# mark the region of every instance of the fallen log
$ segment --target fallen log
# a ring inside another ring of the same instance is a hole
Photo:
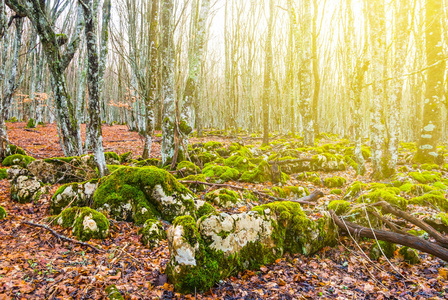
[[[197,181],[184,181],[180,180],[179,182],[183,184],[205,185],[210,186],[220,187],[233,189],[241,191],[245,191],[247,190],[252,192],[255,194],[270,200],[273,201],[286,201],[295,202],[300,204],[309,205],[315,206],[316,204],[310,201],[316,201],[325,195],[322,192],[318,190],[315,191],[311,194],[307,196],[297,199],[288,199],[275,197],[271,195],[261,192],[257,190],[253,190],[241,187],[228,184],[222,184],[212,183]]]
[[[28,225],[36,227],[42,228],[48,231],[53,235],[59,239],[72,243],[88,247],[92,249],[97,252],[107,252],[87,243],[75,240],[60,234],[48,226],[27,221],[23,221],[22,223]]]
[[[333,210],[330,210],[330,215],[335,223],[342,231],[347,232],[356,237],[365,237],[379,240],[410,247],[435,256],[447,262],[448,262],[448,250],[440,245],[435,243],[430,242],[418,237],[412,235],[408,235],[370,228],[365,227],[340,219]]]

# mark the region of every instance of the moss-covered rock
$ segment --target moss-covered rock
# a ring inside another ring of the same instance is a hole
[[[145,167],[141,168],[131,167],[125,167],[118,170],[101,180],[93,198],[93,207],[118,220],[132,221],[138,224],[142,224],[149,219],[156,219],[159,217],[170,222],[176,217],[180,215],[190,214],[194,216],[194,194],[183,185],[178,182],[174,177],[165,170],[154,167]]]
[[[366,186],[366,185],[361,182],[357,181],[355,181],[348,187],[345,193],[343,198],[345,199],[349,199],[356,198]]]
[[[329,188],[342,187],[347,181],[345,178],[336,176],[336,177],[325,178],[323,181],[324,186],[328,187]]]
[[[72,207],[64,210],[56,219],[58,224],[65,228],[72,228],[72,232],[79,240],[83,241],[87,241],[91,239],[103,239],[107,237],[109,233],[109,222],[105,216],[99,212],[90,208],[86,207]]]
[[[190,175],[186,177],[179,179],[181,181],[190,181],[207,182],[205,175],[201,174],[197,174],[199,175]],[[202,184],[198,184],[194,183],[190,184],[191,183],[182,183],[185,185],[190,188],[194,189],[196,191],[204,191],[206,188],[206,186]]]
[[[222,183],[224,182],[237,180],[240,176],[240,172],[237,169],[226,166],[215,165],[213,164],[207,164],[202,171],[202,172],[205,176],[206,177],[217,183]]]
[[[1,205],[0,208],[0,220],[5,219],[7,217],[7,213],[5,209],[5,207],[4,209]]]
[[[332,210],[338,215],[342,215],[349,211],[350,206],[350,202],[343,200],[333,200],[335,201],[331,201],[328,205],[328,210]]]
[[[26,151],[20,147],[17,146],[12,144],[8,144],[5,148],[5,158],[12,155],[16,154],[27,155]]]
[[[96,191],[98,183],[97,179],[92,180],[81,183],[71,183],[60,186],[52,197],[49,210],[52,215],[60,214],[63,209],[70,205],[71,206],[83,207],[92,205],[94,192]]]
[[[7,169],[2,168],[1,170],[0,168],[0,180],[6,179],[8,178]]]
[[[322,153],[324,154],[319,154],[312,157],[311,168],[313,170],[318,171],[316,170],[329,172],[334,171],[342,171],[346,169],[346,165],[342,156],[338,155],[334,155],[329,153]]]
[[[37,202],[42,194],[46,193],[47,191],[46,187],[36,177],[32,176],[28,170],[23,169],[19,168],[12,168],[8,169],[8,177],[11,178],[10,183],[10,189],[11,199],[17,202],[22,203]]]
[[[79,157],[66,157],[54,158],[32,161],[27,167],[31,173],[41,181],[43,182],[52,184],[57,183],[64,183],[79,182],[99,178],[96,169],[96,164],[92,154]]]
[[[203,291],[207,290],[220,280],[246,269],[256,269],[263,265],[273,262],[286,252],[310,255],[325,246],[336,244],[336,230],[328,214],[316,221],[311,221],[301,209],[299,204],[290,202],[278,202],[255,207],[253,211],[234,215],[229,215],[224,213],[211,215],[201,218],[197,224],[191,216],[178,217],[168,231],[168,243],[170,251],[170,261],[166,269],[167,275],[178,291],[183,292]]]
[[[36,160],[32,157],[25,155],[19,154],[16,154],[8,156],[3,160],[2,165],[7,167],[15,165],[25,168],[33,161],[35,161]]]
[[[119,161],[122,163],[127,163],[131,161],[133,154],[133,153],[129,151],[129,152],[124,153],[119,156]]]
[[[250,171],[247,171],[242,174],[239,180],[242,182],[259,183],[261,183],[269,181],[272,179],[271,168],[270,166],[266,161],[262,161],[256,168]],[[283,184],[287,182],[290,178],[288,175],[282,172],[281,174],[280,181]]]
[[[442,174],[438,172],[433,172],[425,171],[423,172],[410,172],[409,175],[415,180],[420,183],[424,184],[433,183],[437,181],[441,181],[442,177]]]
[[[343,191],[340,189],[332,189],[330,192],[330,194],[337,195],[342,195]]]
[[[110,285],[106,287],[105,291],[109,300],[123,300],[125,299],[122,295],[118,289],[115,285]]]
[[[369,255],[372,260],[377,260],[384,255],[388,258],[392,258],[394,255],[394,253],[397,248],[395,244],[383,241],[378,241],[371,246]]]
[[[206,143],[202,146],[208,151],[210,151],[215,150],[224,146],[223,145],[221,142],[211,141],[210,141]]]
[[[246,172],[246,171],[254,169],[256,167],[254,164],[250,163],[248,158],[243,156],[238,155],[234,155],[224,160],[224,165],[228,167],[234,168],[240,172]]]
[[[139,161],[135,160],[131,160],[131,166],[139,167],[152,166],[160,167],[162,165],[161,160],[155,158],[152,158],[148,159]]]
[[[399,196],[397,192],[394,188],[385,188],[381,189],[376,189],[360,196],[357,201],[359,203],[367,203],[371,204],[376,203],[381,201],[385,201],[392,205],[400,208],[405,209],[407,205],[407,200]]]
[[[120,162],[120,157],[117,153],[113,152],[105,152],[104,155],[105,155],[106,163],[110,165],[120,165],[121,161]]]
[[[210,192],[205,195],[205,200],[216,205],[220,207],[231,207],[237,205],[241,200],[239,194],[234,191],[223,188],[222,189],[218,189],[214,191]]]
[[[441,193],[434,192],[430,192],[421,196],[412,198],[409,201],[410,204],[415,204],[424,206],[435,207],[447,213],[448,209],[448,201],[445,196]]]
[[[138,231],[138,233],[142,235],[140,241],[146,246],[150,248],[154,248],[159,246],[161,242],[162,241],[166,239],[166,233],[161,222],[158,220],[152,219],[148,219]]]
[[[208,163],[215,161],[220,158],[221,158],[220,155],[213,151],[207,152],[209,151],[204,151],[206,152],[200,152],[190,155],[191,161],[197,165],[199,166],[203,166]]]
[[[420,263],[420,259],[416,251],[413,249],[406,246],[404,246],[400,248],[399,253],[403,258],[405,262],[406,262],[409,264],[418,264]]]

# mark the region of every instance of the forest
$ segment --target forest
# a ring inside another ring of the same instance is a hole
[[[447,299],[448,287],[448,0],[0,0],[0,299],[419,299]]]

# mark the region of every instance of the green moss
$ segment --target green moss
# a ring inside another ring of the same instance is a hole
[[[354,198],[367,186],[363,183],[358,181],[355,181],[348,187],[345,193],[343,198],[346,199]]]
[[[198,219],[204,216],[211,215],[209,214],[216,213],[216,209],[211,205],[209,203],[205,202],[203,205],[198,208],[196,212],[196,216]]]
[[[117,287],[114,285],[108,285],[105,290],[107,294],[108,299],[111,300],[123,300],[125,299],[121,294]]]
[[[424,184],[413,184],[410,189],[409,194],[414,195],[420,196],[430,192],[434,190],[434,188],[428,185]]]
[[[414,249],[405,246],[400,248],[399,253],[403,258],[405,262],[406,262],[409,264],[416,264],[420,263],[420,259],[417,253]]]
[[[323,183],[326,187],[330,188],[339,187],[343,186],[347,181],[345,178],[341,177],[332,177],[330,178],[325,178],[323,181]]]
[[[176,168],[178,172],[182,174],[182,178],[183,177],[190,175],[194,175],[199,174],[201,173],[201,169],[193,163],[189,161],[183,161],[179,163]]]
[[[83,241],[87,241],[91,239],[103,239],[107,237],[109,233],[109,222],[105,216],[99,212],[87,207],[79,208],[81,207],[72,207],[64,210],[57,218],[58,224],[65,228],[72,228],[74,234],[79,240]]]
[[[223,144],[220,142],[212,141],[208,141],[210,142],[205,143],[203,147],[208,151],[216,150],[217,149],[223,147]]]
[[[404,184],[399,187],[400,191],[407,193],[411,192],[411,191],[414,186],[414,184],[410,183],[406,183]]]
[[[227,207],[232,206],[236,204],[241,201],[239,194],[233,191],[223,188],[207,193],[205,196],[205,200],[211,203],[213,203],[221,207]]]
[[[156,218],[160,215],[164,220],[171,221],[180,214],[189,213],[193,214],[194,208],[194,194],[183,185],[178,182],[173,176],[166,171],[155,167],[144,167],[140,168],[130,167],[123,167],[100,181],[100,184],[93,197],[93,207],[106,212],[118,220],[133,221],[139,224],[143,224],[147,219]]]
[[[109,168],[110,173],[111,173],[123,167],[122,165],[107,165],[108,170]]]
[[[152,158],[144,160],[137,162],[136,161],[136,165],[137,167],[154,166],[161,166],[161,160],[155,158]]]
[[[446,190],[448,189],[447,185],[443,184],[445,183],[439,182],[435,182],[432,186],[435,188],[442,190]]]
[[[83,187],[87,184],[93,185],[98,183],[98,179],[88,181],[81,183],[70,183],[60,186],[54,194],[51,199],[49,211],[52,215],[60,214],[63,209],[69,205],[79,207],[89,206],[91,199],[87,199],[84,193]],[[91,185],[90,188],[94,188]]]
[[[122,163],[127,163],[132,159],[133,153],[129,151],[129,152],[124,153],[119,156],[119,161]]]
[[[30,118],[27,123],[26,128],[36,128],[36,123],[34,119],[32,118]]]
[[[399,170],[396,171],[400,172],[405,173],[409,172],[409,168],[407,166],[403,166],[397,169]]]
[[[392,258],[396,249],[397,248],[395,244],[383,241],[377,241],[371,246],[369,255],[372,260],[377,260],[382,256],[384,255],[388,258]]]
[[[287,186],[282,189],[284,190],[287,197],[294,196],[298,198],[304,197],[309,195],[310,193],[308,189],[304,187],[298,186]]]
[[[57,163],[61,164],[66,163],[72,163],[74,161],[79,160],[79,157],[53,157],[55,158],[50,158],[44,159],[45,162],[50,163]]]
[[[140,241],[141,239],[142,244],[150,248],[158,247],[161,241],[166,239],[166,234],[165,230],[164,230],[161,222],[155,219],[148,219],[138,231],[138,233],[142,235]]]
[[[328,205],[328,210],[332,210],[338,215],[342,215],[348,212],[350,206],[350,202],[343,200],[333,200],[335,201],[331,201]]]
[[[26,168],[30,162],[35,161],[35,159],[34,158],[29,156],[18,154],[13,154],[15,155],[8,156],[3,160],[2,165],[5,166],[9,166],[18,165],[24,168]]]
[[[245,172],[254,169],[256,166],[254,164],[250,163],[248,158],[246,157],[241,156],[237,155],[234,155],[224,160],[224,165],[238,170],[240,172]]]
[[[192,181],[207,182],[205,175],[201,174],[197,174],[199,175],[190,175],[179,180],[182,181]],[[202,184],[187,184],[183,183],[190,188],[194,188],[197,191],[204,191],[206,188],[206,186]]]
[[[413,198],[409,200],[410,205],[411,204],[415,204],[424,206],[435,207],[440,209],[447,213],[448,209],[448,200],[442,195],[444,194],[437,194],[433,192],[431,192],[418,197]]]
[[[7,169],[0,169],[0,180],[6,179],[8,178]]]
[[[391,188],[386,188],[384,189],[376,189],[366,194],[360,196],[357,201],[359,203],[376,203],[381,201],[385,201],[394,206],[396,206],[402,209],[405,209],[407,205],[407,201],[404,198],[397,196],[396,190]]]
[[[118,163],[122,162],[120,161],[120,157],[117,153],[113,152],[106,152],[104,153],[106,161],[117,161]]]
[[[338,195],[342,195],[343,191],[340,189],[334,189],[330,191],[330,194]]]
[[[446,213],[440,213],[437,215],[438,219],[439,217],[441,221],[444,225],[448,226],[448,214]]]
[[[193,130],[193,128],[189,125],[188,124],[185,120],[182,120],[179,125],[179,128],[180,132],[186,135],[189,135]]]
[[[257,168],[251,171],[248,171],[244,172],[241,176],[240,181],[244,182],[257,183],[261,183],[265,182],[270,181],[271,177],[270,169],[270,165],[265,161],[262,161]]]
[[[8,144],[5,149],[6,155],[7,156],[9,156],[15,154],[27,155],[26,151],[22,149],[22,148],[12,144]]]
[[[346,169],[346,166],[342,156],[328,153],[324,153],[322,154],[316,155],[312,157],[312,159],[311,166],[312,170],[319,170],[328,172],[333,171],[342,171]]]
[[[7,213],[5,209],[1,206],[0,207],[0,220],[5,219],[7,217]]]
[[[215,181],[216,182],[224,182],[236,180],[240,177],[240,172],[237,170],[233,168],[226,166],[215,165],[213,164],[209,164],[205,166],[205,167],[202,171],[202,172],[205,176],[206,177],[211,179]]]
[[[303,172],[299,174],[298,174],[296,178],[300,181],[309,181],[314,179],[312,178],[319,177],[319,174],[314,172]]]
[[[432,170],[436,170],[440,168],[440,166],[436,164],[423,164],[419,167],[423,170],[432,171]]]
[[[423,172],[410,172],[409,175],[415,180],[420,183],[424,184],[433,183],[437,181],[441,181],[442,177],[442,174],[437,172],[433,172],[425,171]]]

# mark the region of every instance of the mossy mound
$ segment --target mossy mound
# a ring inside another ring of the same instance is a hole
[[[347,180],[345,178],[336,176],[336,177],[325,178],[323,181],[324,186],[328,187],[329,188],[341,187],[346,184]]]
[[[52,197],[49,210],[50,214],[55,215],[60,214],[62,210],[68,206],[68,205],[73,206],[81,207],[88,206],[92,205],[94,192],[96,191],[98,180],[96,179],[88,181],[81,183],[71,183],[60,186]]]
[[[105,216],[99,212],[90,208],[86,207],[72,207],[64,210],[56,219],[58,224],[65,228],[72,228],[73,233],[79,240],[83,241],[87,241],[91,239],[103,239],[107,237],[109,233],[109,222]]]
[[[423,170],[430,171],[440,169],[440,166],[436,164],[423,164],[419,167]]]
[[[357,181],[355,181],[348,187],[345,193],[343,198],[345,199],[349,199],[356,198],[366,186],[364,183]]]
[[[242,156],[238,155],[234,155],[224,160],[224,166],[230,167],[235,169],[239,171],[240,172],[245,172],[254,169],[256,166],[254,164],[250,163],[249,158]]]
[[[168,231],[168,243],[170,251],[170,261],[166,269],[166,273],[178,292],[188,293],[208,290],[218,281],[247,269],[256,269],[263,265],[272,263],[286,252],[310,255],[325,246],[336,244],[336,232],[330,217],[326,216],[315,222],[310,220],[301,209],[299,204],[290,202],[278,202],[256,207],[252,212],[230,215],[224,213],[211,215],[202,218],[197,222],[190,216],[178,217]]]
[[[418,182],[424,184],[433,183],[439,181],[441,181],[442,177],[442,174],[438,172],[433,172],[425,171],[423,172],[410,172],[409,175],[411,177]]]
[[[277,197],[283,198],[292,197],[300,198],[303,197],[308,196],[310,193],[308,189],[304,187],[298,186],[287,186],[285,187],[274,187],[271,189]]]
[[[201,173],[201,169],[193,163],[189,161],[182,161],[177,165],[176,169],[181,175],[181,177],[186,177],[186,176],[199,174]]]
[[[435,207],[447,213],[448,209],[448,201],[444,195],[440,192],[434,191],[436,192],[431,192],[418,197],[413,198],[409,200],[410,205],[411,204],[415,204],[423,206]]]
[[[186,177],[179,179],[181,181],[190,181],[207,182],[205,175],[201,174],[197,174],[199,175],[190,175]],[[202,184],[196,184],[194,183],[190,184],[182,183],[185,185],[190,188],[192,188],[196,190],[197,191],[204,191],[206,188],[206,186]]]
[[[161,241],[166,239],[166,233],[160,221],[153,219],[148,219],[138,231],[138,233],[142,235],[140,241],[141,239],[142,244],[150,248],[154,248],[159,246]]]
[[[8,156],[3,160],[2,165],[7,167],[15,165],[25,168],[33,161],[35,161],[36,160],[32,157],[25,155],[19,154],[16,154]]]
[[[133,153],[129,151],[129,152],[124,153],[119,156],[119,161],[122,163],[127,163],[131,161],[133,154]]]
[[[110,165],[120,165],[121,162],[120,157],[117,153],[113,152],[105,152],[104,155],[105,155],[106,163]]]
[[[222,148],[223,146],[224,145],[220,142],[212,141],[210,141],[206,143],[202,146],[208,151],[210,151],[215,150],[219,148]]]
[[[399,253],[403,258],[403,260],[409,264],[419,264],[421,260],[420,259],[416,251],[413,249],[406,246],[400,248]]]
[[[205,195],[205,200],[216,205],[220,207],[231,207],[237,204],[241,201],[239,194],[234,191],[223,188],[222,189],[218,189],[214,191],[210,192]]]
[[[101,180],[93,198],[93,207],[118,220],[132,221],[138,224],[142,224],[149,219],[156,219],[159,217],[170,222],[177,216],[188,214],[194,215],[194,194],[183,185],[178,182],[174,177],[165,170],[154,167],[144,167],[140,168],[132,167],[125,167],[118,170]]]
[[[342,195],[343,191],[340,189],[334,189],[330,191],[330,194],[337,195]]]
[[[134,160],[129,161],[131,162],[130,165],[138,167],[153,166],[159,167],[162,165],[161,160],[154,158],[149,158],[151,159],[141,160],[142,161]]]
[[[115,285],[110,285],[106,287],[105,291],[109,300],[123,300],[125,299],[122,295],[118,289]]]
[[[207,164],[202,171],[202,172],[205,176],[206,177],[214,181],[215,182],[220,183],[237,180],[240,176],[240,172],[237,169],[226,166],[215,165],[213,164]]]
[[[272,178],[271,169],[270,165],[265,161],[262,161],[258,166],[258,167],[250,171],[247,171],[242,174],[239,180],[239,181],[243,182],[258,183],[265,183],[263,182],[271,181]],[[284,184],[285,183],[290,179],[289,175],[286,174],[282,172],[280,178],[280,182]]]
[[[26,151],[20,147],[17,146],[12,144],[8,144],[5,148],[5,158],[12,155],[16,154],[27,155]]]
[[[6,179],[8,178],[7,169],[2,168],[1,170],[0,168],[0,180]]]
[[[343,200],[333,200],[335,201],[331,201],[328,205],[328,210],[332,210],[338,215],[342,215],[349,211],[350,206],[350,202]]]
[[[7,213],[5,209],[5,207],[4,209],[1,205],[0,208],[0,220],[5,219],[7,217]]]
[[[41,181],[39,181],[36,177],[32,176],[28,170],[17,167],[16,168],[12,167],[13,168],[8,169],[8,177],[12,178],[10,181],[10,192],[12,200],[20,203],[24,203],[37,202],[40,198],[41,195],[47,192],[46,188]]]
[[[357,201],[359,203],[367,203],[371,204],[376,203],[381,201],[385,201],[392,205],[400,208],[405,209],[407,205],[407,200],[397,195],[397,191],[393,188],[385,188],[381,189],[376,189],[360,196]],[[399,190],[398,193],[399,195]]]
[[[197,165],[199,166],[203,166],[208,163],[215,161],[220,158],[221,158],[220,155],[213,151],[207,151],[203,152],[201,151],[197,151],[197,152],[190,155],[191,161]],[[197,149],[200,150],[202,149]]]
[[[383,241],[377,241],[371,246],[369,255],[372,260],[377,260],[384,255],[388,258],[392,258],[394,255],[394,253],[397,248],[395,244]]]
[[[329,172],[334,171],[343,171],[346,169],[346,165],[342,156],[338,155],[334,155],[329,153],[322,153],[324,154],[319,154],[312,157],[311,168],[312,170],[316,170]]]

